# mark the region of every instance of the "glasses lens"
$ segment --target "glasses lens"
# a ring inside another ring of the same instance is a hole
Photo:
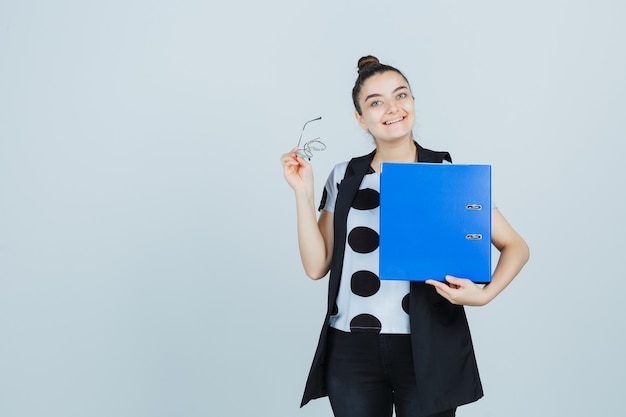
[[[321,142],[320,138],[315,138],[315,139],[308,141],[304,146],[305,149],[313,151],[321,151],[325,149],[326,145],[322,142]]]

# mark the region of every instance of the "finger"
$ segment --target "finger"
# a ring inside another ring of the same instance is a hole
[[[424,282],[436,288],[440,288],[447,287],[446,285],[439,281],[433,279],[429,279]]]
[[[425,282],[433,286],[434,286],[443,290],[447,290],[452,287],[450,287],[450,283],[447,281],[441,281],[430,279]]]
[[[466,279],[458,278],[447,274],[445,278],[447,282],[454,285],[461,286],[467,281]]]
[[[303,157],[296,153],[294,157],[300,165],[307,166],[305,167],[310,167],[311,165],[307,158],[303,158]]]
[[[449,299],[449,289],[448,285],[439,281],[433,280],[431,279],[424,282],[434,287],[437,292],[437,293],[446,298]]]
[[[289,154],[295,159],[297,159],[300,155],[298,151],[299,151],[299,149],[298,147],[294,147],[290,152]]]
[[[297,153],[298,147],[294,148],[290,151],[282,155],[282,157],[286,157],[293,158],[298,155]]]
[[[288,152],[282,155],[281,156],[281,160],[285,158],[294,158],[298,155],[297,152],[299,148],[298,147],[294,147]]]
[[[281,162],[284,166],[291,165],[300,165],[299,161],[297,159],[296,155],[292,154],[285,154],[281,156]]]

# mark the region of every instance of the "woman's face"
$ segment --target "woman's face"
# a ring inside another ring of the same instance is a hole
[[[362,114],[355,111],[355,117],[362,128],[369,131],[374,137],[376,141],[387,141],[411,138],[415,120],[414,111],[414,101],[408,83],[401,75],[394,71],[386,71],[386,72],[372,76],[362,86],[359,98]]]

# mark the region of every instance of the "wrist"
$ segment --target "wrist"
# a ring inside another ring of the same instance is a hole
[[[495,286],[490,283],[489,283],[484,286],[482,290],[483,300],[483,305],[485,305],[492,301],[496,296],[497,296],[498,292],[495,287]]]
[[[305,187],[307,186],[293,190],[295,195],[296,201],[314,205],[315,201],[314,192],[312,188],[313,187]]]

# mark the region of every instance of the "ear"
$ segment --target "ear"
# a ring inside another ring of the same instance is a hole
[[[354,113],[356,119],[358,123],[364,130],[368,130],[367,126],[364,121],[362,116],[355,110]]]

